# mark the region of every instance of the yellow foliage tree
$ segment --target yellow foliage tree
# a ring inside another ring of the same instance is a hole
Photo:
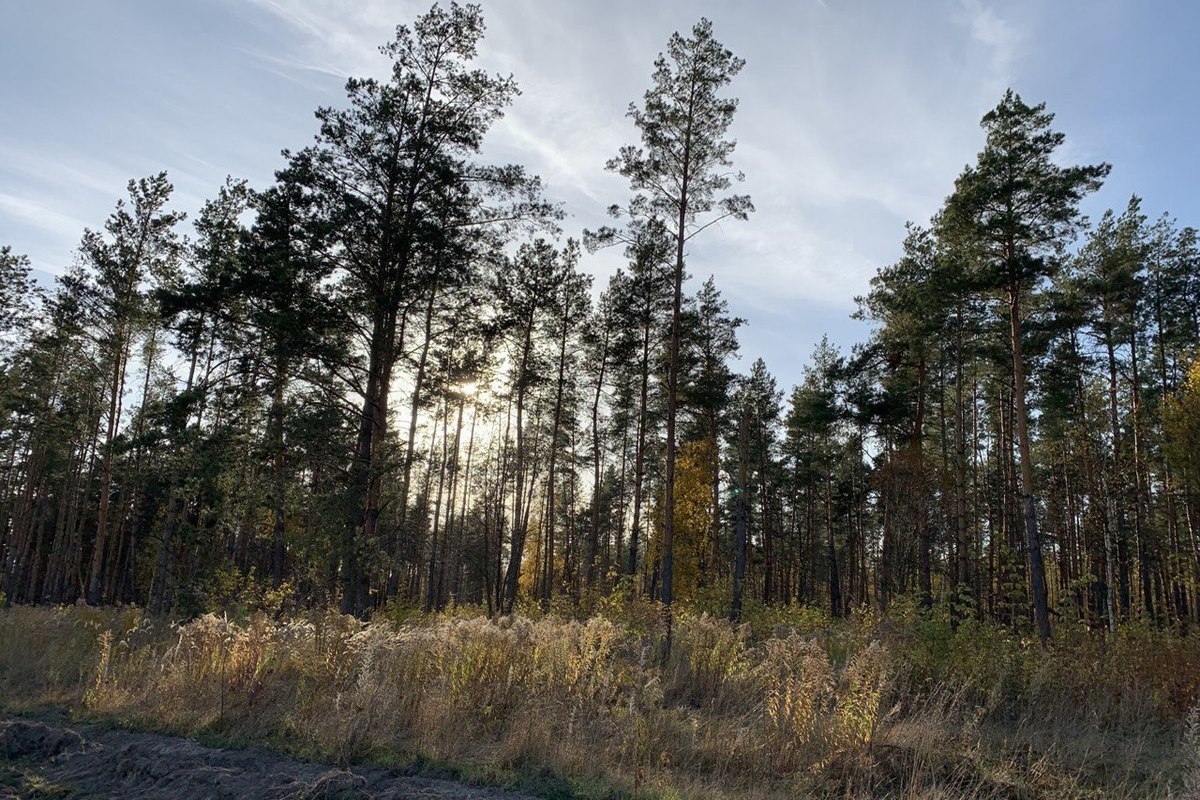
[[[1193,491],[1200,491],[1200,357],[1196,358],[1183,385],[1175,395],[1166,399],[1163,410],[1164,427],[1168,457],[1182,479]]]
[[[710,539],[714,514],[711,479],[717,455],[712,439],[705,438],[683,444],[678,451],[674,491],[674,566],[673,591],[676,601],[685,601],[694,597],[706,573],[712,570],[711,560],[712,546]],[[654,525],[648,555],[648,564],[659,563],[661,552],[661,533],[662,509],[659,501],[653,510]]]

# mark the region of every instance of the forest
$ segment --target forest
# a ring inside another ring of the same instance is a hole
[[[847,351],[822,340],[797,387],[780,387],[763,360],[744,360],[720,276],[691,275],[687,256],[753,216],[730,133],[742,60],[724,47],[707,19],[670,38],[628,113],[629,140],[606,165],[629,184],[599,230],[565,231],[566,211],[522,165],[481,163],[483,141],[519,93],[516,80],[475,66],[486,26],[477,5],[434,6],[384,45],[390,76],[348,80],[342,106],[317,109],[312,144],[284,155],[269,187],[230,177],[191,221],[175,208],[167,172],[131,180],[106,221],[83,232],[74,263],[49,286],[38,284],[17,242],[0,248],[0,508],[0,629],[12,644],[0,670],[32,697],[63,677],[25,676],[16,651],[43,653],[55,630],[111,630],[71,658],[98,658],[103,677],[81,679],[78,699],[103,712],[129,712],[137,686],[167,680],[130,656],[140,646],[160,658],[188,636],[235,642],[287,642],[286,626],[318,618],[316,638],[386,629],[500,648],[499,664],[537,658],[538,625],[587,653],[665,676],[651,707],[735,717],[728,682],[768,703],[745,702],[811,744],[819,720],[826,753],[884,730],[892,697],[941,697],[949,717],[977,707],[1006,725],[1065,696],[1107,709],[1086,725],[1106,736],[1152,722],[1170,754],[1140,775],[1080,772],[1051,789],[1023,762],[1029,795],[926,761],[871,791],[884,796],[919,773],[941,787],[969,778],[976,796],[1043,796],[1084,786],[1136,796],[1186,796],[1177,748],[1190,741],[1200,787],[1200,649],[1193,640],[1200,613],[1200,247],[1196,228],[1144,214],[1139,196],[1093,220],[1079,210],[1111,165],[1070,163],[1052,111],[1009,90],[981,120],[978,157],[955,178],[937,215],[898,232],[903,257],[880,268],[856,306],[871,335]],[[645,732],[611,761],[632,792],[707,769],[706,754],[663,761]],[[887,770],[798,753],[781,738],[754,769],[856,776],[856,792]],[[635,672],[597,688],[595,671],[520,685],[522,694],[635,691]],[[764,674],[810,675],[823,662],[829,694],[779,695]],[[588,262],[602,248],[622,252],[626,264],[599,285]],[[538,751],[515,759],[586,773],[587,756],[554,759]],[[387,684],[404,696],[406,683],[444,668],[427,664]],[[127,657],[124,694],[105,682],[117,658]],[[412,664],[437,649],[405,639]],[[461,707],[501,708],[494,691]],[[650,656],[625,653],[622,636],[644,643]],[[465,688],[446,671],[442,701]],[[462,680],[493,680],[481,661]],[[1078,727],[1055,740],[1057,763]],[[1116,698],[1144,687],[1144,702]]]

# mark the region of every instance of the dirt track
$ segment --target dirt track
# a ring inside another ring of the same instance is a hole
[[[396,770],[366,768],[349,770],[314,764],[259,750],[229,750],[206,747],[188,739],[89,726],[74,728],[61,724],[0,716],[0,799],[52,797],[91,798],[126,798],[130,800],[221,800],[236,798],[261,798],[265,800],[494,800],[533,800],[528,796],[408,775]]]

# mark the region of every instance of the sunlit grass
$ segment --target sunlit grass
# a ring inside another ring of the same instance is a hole
[[[1062,625],[1049,652],[997,627],[968,622],[953,632],[945,621],[902,612],[882,620],[865,613],[852,622],[830,622],[811,610],[779,611],[737,627],[702,614],[679,615],[671,660],[660,664],[659,614],[651,603],[607,603],[601,613],[579,621],[558,616],[487,618],[477,611],[366,624],[331,612],[279,620],[258,613],[236,620],[210,614],[179,625],[147,617],[137,610],[13,608],[0,612],[0,704],[25,711],[48,703],[131,725],[232,741],[266,743],[294,753],[338,761],[423,759],[458,765],[476,776],[542,768],[609,791],[653,796],[784,797],[798,792],[840,797],[1180,797],[1197,783],[1200,749],[1196,708],[1200,673],[1200,646],[1191,638],[1131,627],[1113,641]]]

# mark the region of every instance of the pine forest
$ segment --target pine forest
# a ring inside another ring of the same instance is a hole
[[[894,233],[901,258],[879,268],[856,306],[864,337],[848,349],[822,339],[793,387],[738,344],[746,327],[721,291],[736,261],[703,275],[690,262],[756,219],[732,134],[743,62],[706,18],[666,39],[642,86],[627,86],[626,141],[604,166],[627,190],[608,199],[607,225],[580,229],[550,186],[520,164],[488,162],[483,143],[519,97],[518,79],[477,65],[487,30],[479,6],[447,4],[403,22],[382,49],[391,74],[347,80],[342,103],[317,109],[309,143],[283,151],[269,186],[229,177],[194,214],[182,213],[168,171],[114,185],[112,214],[82,231],[74,260],[52,283],[35,278],[20,241],[0,242],[0,678],[0,710],[46,723],[46,708],[83,719],[336,763],[422,763],[430,778],[544,797],[1188,797],[1200,789],[1200,247],[1195,221],[1150,215],[1139,195],[1097,216],[1082,207],[1110,176],[1110,163],[1078,158],[1048,105],[1008,89],[978,123],[977,155],[945,189],[938,213]],[[0,761],[0,796],[58,797],[21,764]],[[287,797],[407,797],[348,783],[355,792]],[[178,787],[162,797],[234,797]],[[592,267],[599,257],[622,260],[611,274]]]

